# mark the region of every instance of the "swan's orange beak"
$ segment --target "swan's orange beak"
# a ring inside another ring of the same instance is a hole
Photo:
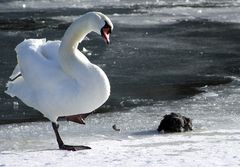
[[[110,44],[110,38],[111,28],[110,27],[106,27],[104,26],[101,30],[101,35],[106,43],[109,44]]]

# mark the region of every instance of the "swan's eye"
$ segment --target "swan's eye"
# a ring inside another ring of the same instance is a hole
[[[105,42],[108,44],[110,43],[110,36],[111,30],[111,26],[109,26],[109,25],[105,20],[105,25],[103,26],[101,30],[101,34]]]

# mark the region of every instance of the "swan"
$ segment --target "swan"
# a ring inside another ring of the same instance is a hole
[[[6,85],[7,89],[5,92],[12,97],[17,97],[27,105],[36,109],[52,122],[52,126],[55,133],[59,148],[62,150],[75,150],[91,149],[87,146],[79,146],[65,145],[60,136],[58,131],[59,125],[57,121],[58,117],[63,117],[67,120],[81,124],[85,124],[84,119],[94,110],[101,106],[108,98],[110,94],[110,84],[106,75],[102,69],[88,60],[86,56],[78,50],[78,45],[85,37],[89,33],[93,31],[102,36],[105,42],[108,44],[110,43],[110,34],[113,29],[113,25],[110,19],[105,15],[99,12],[88,12],[77,19],[68,27],[61,41],[46,41],[46,39],[26,39],[16,46],[15,50],[17,54],[17,59],[18,63],[15,68]]]

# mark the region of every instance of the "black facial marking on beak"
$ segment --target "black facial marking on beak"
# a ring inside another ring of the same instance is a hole
[[[110,42],[111,27],[105,20],[105,24],[101,29],[101,35],[106,43],[109,44]]]

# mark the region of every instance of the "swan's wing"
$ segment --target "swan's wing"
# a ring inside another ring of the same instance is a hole
[[[58,54],[59,42],[48,42],[47,43],[45,39],[27,39],[29,40],[25,40],[18,45],[17,45],[16,49],[18,62],[20,70],[21,73],[25,81],[31,88],[36,89],[40,89],[44,87],[44,88],[51,89],[51,86],[55,88],[56,82],[65,78],[61,78],[64,77],[62,70],[58,63]]]
[[[55,97],[61,97],[70,94],[74,94],[76,90],[75,82],[66,74],[62,71],[61,67],[58,63],[58,50],[60,42],[52,41],[54,42],[47,42],[43,39],[31,39],[21,42],[16,48],[18,63],[11,77],[13,81],[9,81],[7,84],[7,88],[6,93],[13,97],[16,96],[29,106],[30,106],[42,112],[45,116],[54,121],[57,114],[49,114],[47,111],[53,108],[51,111],[55,111],[54,104],[62,103]],[[18,76],[19,73],[22,76]]]
[[[58,63],[58,59],[59,49],[61,42],[62,41],[57,40],[55,41],[48,41],[43,45],[41,47],[40,51],[43,56],[48,59],[53,61],[54,62]]]
[[[47,43],[45,39],[41,39],[43,40],[39,40],[46,44],[44,44],[40,47],[39,51],[41,52],[42,56],[44,56],[46,59],[53,60],[52,62],[54,62],[58,63],[58,49],[61,43],[62,42],[58,40],[54,41],[47,41]],[[19,64],[17,64],[14,69],[11,76],[9,78],[12,80],[21,74],[21,73],[20,69]]]

